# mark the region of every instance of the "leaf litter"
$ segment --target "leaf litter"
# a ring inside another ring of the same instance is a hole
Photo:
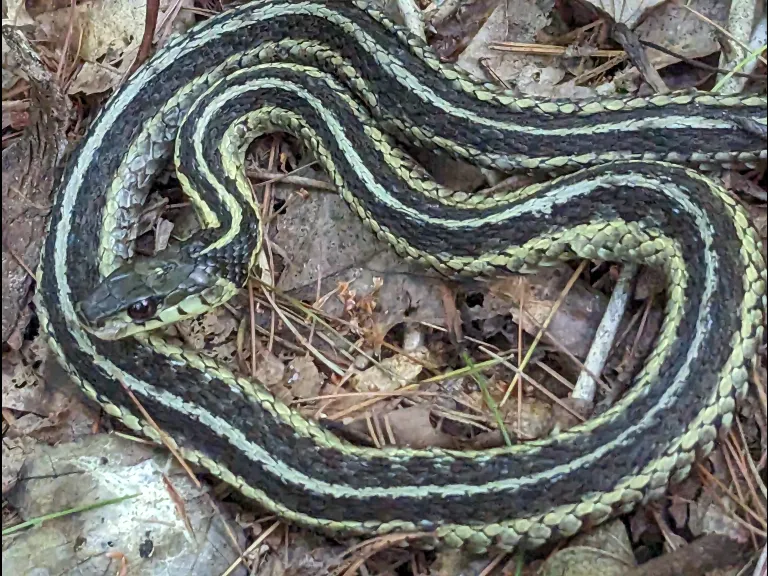
[[[301,167],[301,175],[268,184],[270,201],[265,206],[273,287],[255,283],[252,299],[245,292],[227,306],[169,329],[166,336],[262,381],[277,397],[361,444],[484,449],[505,442],[474,376],[482,375],[505,427],[518,442],[543,437],[578,422],[570,396],[619,274],[608,262],[589,262],[570,285],[571,265],[529,276],[496,279],[491,282],[448,284],[433,272],[403,262],[370,234],[336,195],[317,191],[311,184],[325,180],[290,138],[264,139],[253,145],[248,172],[270,181]],[[436,50],[480,78],[510,86],[522,94],[576,99],[622,92],[649,93],[640,70],[611,39],[610,18],[626,25],[639,39],[669,48],[678,58],[648,47],[645,57],[667,86],[708,88],[717,73],[690,66],[691,59],[710,65],[722,49],[722,33],[709,22],[725,24],[729,15],[722,2],[703,0],[686,3],[641,1],[562,3],[477,0],[459,5],[449,2],[425,7],[426,36]],[[750,541],[756,551],[765,544],[765,453],[765,350],[750,397],[739,415],[739,431],[661,506],[661,513],[642,508],[631,515],[631,545],[624,525],[613,523],[600,530],[618,530],[609,540],[625,542],[617,549],[573,539],[571,550],[587,549],[595,557],[577,561],[593,568],[611,560],[618,570],[652,557],[659,544],[715,533]],[[34,33],[46,66],[63,61],[67,94],[99,95],[118,85],[130,66],[143,31],[144,4],[114,0],[43,12],[17,5],[14,19]],[[67,411],[53,403],[31,349],[44,360],[38,341],[25,335],[23,328],[4,333],[4,342],[17,343],[3,355],[4,452],[21,454],[3,473],[4,493],[12,492],[35,443],[70,443],[72,431],[40,436],[33,425],[18,426],[28,415],[45,422]],[[654,272],[642,270],[627,310],[619,319],[614,344],[605,362],[593,407],[599,413],[616,400],[651,347],[662,313],[663,297],[656,292]],[[396,540],[381,539],[364,550],[351,547],[345,568],[389,575],[391,566],[432,567],[453,565],[446,574],[459,573],[446,554],[430,555],[400,549]],[[282,573],[294,564],[283,551],[304,549],[317,559],[326,545],[309,534],[277,531],[249,553],[248,561],[269,573]],[[427,153],[416,156],[439,181],[457,188],[477,191],[498,185],[506,177]],[[143,228],[148,252],[184,236],[189,224],[161,193]],[[39,106],[35,100],[7,94],[25,94],[25,81],[7,82],[4,65],[4,148],[20,138],[28,120],[20,114]],[[765,228],[766,217],[764,171],[726,173],[726,182]],[[163,3],[159,43],[172,28],[184,29],[200,6]],[[446,287],[453,299],[473,365],[468,370],[461,360],[449,329],[455,320],[442,304]],[[508,574],[517,564],[516,558],[499,558],[474,564],[482,574]],[[61,60],[62,40],[71,26],[76,38]],[[330,569],[327,559],[311,564],[319,572]],[[534,554],[528,567],[547,569]],[[258,532],[262,522],[256,516],[249,525]],[[102,422],[91,414],[91,430]],[[254,186],[261,196],[264,190],[257,177]]]

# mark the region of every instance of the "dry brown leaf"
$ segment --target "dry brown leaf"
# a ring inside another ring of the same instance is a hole
[[[11,352],[3,355],[2,372],[2,408],[15,410],[23,412],[31,412],[44,413],[43,404],[47,401],[45,387],[42,383],[39,374],[22,358],[20,354]]]
[[[360,392],[379,392],[396,390],[414,381],[423,370],[423,366],[417,360],[421,358],[427,359],[429,352],[423,348],[412,353],[408,356],[397,355],[383,360],[379,366],[373,366],[354,376],[351,380],[353,388]]]
[[[80,94],[86,95],[103,93],[108,91],[114,87],[119,83],[121,76],[119,71],[100,63],[84,62],[82,68],[78,71],[76,76],[70,85],[67,92],[71,95]]]
[[[2,105],[2,129],[10,128],[13,130],[22,130],[29,122],[29,112],[30,100],[13,100],[9,101],[3,100]]]
[[[652,8],[667,1],[668,0],[585,0],[590,4],[607,14],[616,22],[622,23],[631,28],[637,25],[650,10]]]
[[[75,24],[82,32],[82,39],[79,46],[78,54],[84,61],[95,62],[106,56],[112,58],[121,56],[129,50],[137,47],[143,35],[146,7],[146,0],[93,0],[89,2],[79,3],[76,8]],[[64,37],[70,24],[71,16],[71,7],[67,7],[41,14],[37,18],[37,22],[49,37]],[[160,0],[160,22],[165,12],[175,3],[171,0]],[[132,57],[127,64],[126,68],[132,64]]]
[[[596,96],[595,89],[584,86],[579,86],[572,80],[562,83],[561,82],[565,77],[565,70],[552,66],[543,67],[533,64],[526,64],[522,69],[516,80],[517,88],[523,93],[528,95],[555,98],[565,98],[573,100],[592,98]]]
[[[174,223],[166,219],[163,218],[159,219],[155,228],[155,252],[159,252],[165,249],[168,245],[172,232],[174,229]]]
[[[639,507],[634,510],[629,519],[629,526],[633,543],[637,544],[644,541],[659,541],[661,537],[658,525],[652,517],[651,513],[647,507]]]
[[[393,432],[396,445],[401,446],[408,446],[415,449],[431,447],[438,447],[449,448],[455,446],[455,439],[451,436],[434,428],[430,420],[431,408],[426,405],[417,405],[411,407],[395,410],[386,415],[390,428]]]
[[[455,10],[448,13],[444,3],[433,15],[430,24],[434,31],[430,41],[433,48],[443,59],[451,59],[468,44],[499,4],[499,0],[472,0],[465,2],[454,3]]]
[[[285,366],[279,359],[267,350],[261,350],[258,354],[258,358],[254,377],[268,388],[284,384],[285,374]]]
[[[508,429],[524,439],[532,439],[541,438],[549,434],[554,426],[552,402],[540,400],[534,397],[524,397],[520,405],[520,426],[518,430],[518,403],[513,401],[507,402],[504,406],[504,419]]]
[[[219,307],[202,315],[178,322],[175,326],[179,333],[186,343],[196,350],[217,354],[216,348],[230,340],[234,340],[234,336],[237,330],[237,322],[225,307]]]
[[[711,497],[706,492],[699,500],[690,504],[690,516],[688,526],[695,537],[707,534],[718,534],[727,536],[732,539],[743,542],[748,539],[748,533],[745,527],[732,518],[733,514],[725,511],[721,505],[712,501]]]
[[[668,511],[675,523],[675,528],[679,530],[685,527],[688,520],[688,502],[678,498],[673,497],[670,505]]]
[[[23,27],[24,26],[33,26],[35,23],[27,11],[26,6],[26,2],[23,0],[9,0],[3,3],[3,9],[4,15],[2,23],[4,27],[9,26]]]
[[[482,28],[475,36],[457,60],[458,65],[478,78],[488,79],[487,71],[480,62],[484,62],[502,81],[517,77],[519,72],[526,63],[534,63],[538,60],[526,55],[503,53],[489,49],[489,43],[509,41],[534,43],[537,33],[550,23],[549,14],[555,4],[553,0],[534,2],[527,0],[503,0]]]
[[[33,438],[21,437],[19,438],[4,438],[2,445],[2,493],[4,494],[10,490],[15,486],[23,466],[28,456],[34,449],[36,442]]]
[[[286,377],[286,385],[291,391],[294,397],[300,399],[318,396],[323,383],[323,379],[317,367],[310,356],[302,356],[294,359],[288,366]]]
[[[702,58],[721,49],[716,30],[691,12],[673,2],[669,2],[655,9],[637,28],[636,32],[639,38],[665,47],[675,52],[692,59]],[[717,23],[724,23],[728,13],[728,3],[717,0],[693,0],[685,4]],[[648,49],[649,58],[654,67],[659,69],[679,61],[677,58],[661,53],[652,49]]]
[[[490,317],[490,315],[510,313],[516,322],[522,321],[523,330],[532,335],[537,334],[540,326],[544,323],[572,273],[571,269],[567,267],[546,269],[531,275],[509,276],[494,281],[490,284],[489,293],[484,299],[481,310],[473,311],[473,318]],[[570,290],[549,324],[545,341],[550,335],[575,356],[582,358],[586,356],[608,302],[608,298],[579,280]],[[519,300],[524,293],[524,317],[519,318]]]
[[[568,546],[552,554],[537,573],[540,576],[562,576],[566,574],[570,576],[590,576],[598,574],[602,576],[622,576],[627,570],[635,565],[635,559],[626,529],[622,521],[617,519],[601,525],[589,532],[583,533],[573,539]]]

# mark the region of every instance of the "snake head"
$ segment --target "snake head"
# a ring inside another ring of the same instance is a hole
[[[199,315],[223,303],[236,293],[237,288],[232,282],[217,275],[204,261],[188,261],[183,258],[170,257],[166,255],[156,257],[140,258],[129,264],[120,267],[104,279],[88,297],[78,303],[77,311],[83,325],[87,331],[105,340],[114,340],[163,327],[183,319]]]

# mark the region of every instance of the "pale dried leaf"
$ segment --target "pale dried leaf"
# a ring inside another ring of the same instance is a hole
[[[255,378],[269,388],[275,386],[282,385],[285,377],[285,366],[278,358],[266,350],[262,350],[258,353],[258,358],[256,366]]]
[[[429,26],[434,30],[429,40],[432,47],[442,59],[451,60],[466,46],[482,27],[490,15],[499,5],[499,0],[472,0],[463,2],[443,2],[429,17]]]
[[[386,416],[395,439],[395,443],[400,446],[408,446],[415,449],[431,447],[441,447],[448,448],[454,446],[455,438],[434,428],[430,420],[431,408],[426,405],[417,405],[410,407],[392,411]]]
[[[568,397],[553,405],[553,426],[555,431],[560,431],[567,430],[579,424],[590,417],[593,406],[592,402],[585,399],[574,397]],[[577,418],[576,414],[580,415],[582,419]]]
[[[318,275],[321,279],[347,270],[367,261],[377,253],[387,248],[364,225],[339,196],[331,194],[312,194],[307,199],[288,203],[276,222],[277,231],[273,240],[290,258],[277,283],[277,288],[287,293],[306,286],[311,292],[310,298],[315,299]],[[308,177],[315,177],[319,174],[308,169],[301,172]],[[275,192],[281,192],[278,186]]]
[[[318,395],[323,383],[322,377],[314,362],[310,356],[302,356],[294,359],[288,366],[286,384],[290,389],[295,398],[308,398]]]
[[[507,402],[503,408],[504,412],[503,416],[508,429],[524,439],[530,439],[541,438],[549,434],[554,425],[553,416],[553,411],[551,402],[539,400],[538,398],[525,396],[520,404],[520,412],[518,413],[518,402],[514,401]],[[520,426],[518,430],[518,414],[520,415]]]
[[[679,499],[675,499],[669,507],[668,511],[675,523],[675,528],[679,530],[685,527],[688,517],[688,503]]]
[[[638,507],[631,515],[629,521],[629,527],[633,543],[637,544],[643,540],[654,539],[658,540],[660,537],[660,532],[659,527],[646,507]]]
[[[83,35],[77,52],[84,61],[95,62],[106,56],[111,58],[122,56],[127,50],[137,47],[143,35],[146,7],[146,0],[95,0],[77,5],[74,22]],[[71,22],[71,7],[67,7],[41,14],[37,17],[37,21],[49,37],[64,37]],[[160,19],[173,0],[160,0]],[[129,58],[123,66],[130,66],[133,58]]]
[[[201,320],[203,330],[209,335],[210,341],[213,345],[221,344],[231,337],[237,331],[237,321],[226,308],[221,307],[216,309],[211,313],[204,315]]]
[[[226,308],[220,307],[199,316],[175,323],[175,327],[186,343],[198,351],[211,351],[216,347],[226,342],[237,330],[237,323]]]
[[[166,219],[162,218],[158,220],[155,230],[155,252],[159,252],[165,249],[168,245],[174,227],[174,223]]]
[[[121,79],[120,72],[104,64],[91,62],[84,62],[71,84],[68,90],[68,94],[72,95],[79,94],[83,94],[87,95],[105,93],[118,85]]]
[[[698,501],[691,503],[689,508],[690,512],[690,517],[688,525],[693,535],[697,537],[706,534],[710,534],[714,533],[724,535],[734,540],[740,541],[744,541],[748,538],[748,533],[744,527],[734,519],[718,503],[712,502],[710,498],[704,497]]]
[[[614,21],[624,24],[631,29],[638,24],[646,13],[652,8],[668,0],[587,0],[587,2],[604,12],[613,18]]]
[[[502,80],[517,78],[520,71],[527,63],[536,63],[536,58],[521,54],[504,53],[489,49],[489,43],[509,41],[535,43],[537,33],[550,23],[549,13],[554,5],[554,0],[546,0],[535,2],[527,0],[507,0],[501,2],[481,29],[458,58],[457,64],[478,78],[488,80],[488,74],[481,64],[482,60]]]
[[[428,352],[425,348],[418,351],[414,351],[409,357],[397,355],[382,361],[379,366],[373,366],[356,375],[351,379],[354,389],[361,392],[382,391],[391,391],[396,390],[414,381],[417,376],[422,372],[424,366],[415,360],[428,357]]]
[[[42,407],[46,397],[45,388],[37,372],[17,353],[8,353],[3,356],[2,373],[2,408],[11,409],[23,412],[34,412],[43,413]]]
[[[654,11],[637,27],[636,32],[639,38],[665,47],[677,53],[692,59],[702,58],[721,49],[717,30],[695,14],[673,2],[668,2]],[[722,24],[726,21],[728,13],[728,3],[717,0],[693,0],[686,4],[712,21]],[[653,66],[659,69],[679,61],[677,58],[661,53],[652,49],[648,49],[649,58]]]
[[[536,335],[550,313],[573,271],[567,267],[549,268],[530,275],[507,276],[494,281],[490,285],[489,294],[485,296],[482,307],[478,309],[472,309],[473,319],[487,318],[497,314],[511,314],[515,321],[522,324],[523,330],[532,335]],[[575,356],[582,358],[586,356],[608,302],[608,297],[583,282],[577,281],[565,297],[548,326],[544,341],[551,336]],[[522,296],[524,311],[521,319],[519,312],[519,303]]]
[[[29,14],[26,9],[26,4],[25,0],[8,0],[3,2],[4,17],[2,21],[3,26],[15,26],[19,27],[28,26],[33,26],[35,23]]]
[[[523,93],[528,95],[555,98],[563,98],[573,100],[592,98],[596,96],[595,89],[583,86],[577,86],[573,80],[560,84],[565,76],[565,70],[551,66],[542,67],[534,64],[526,64],[521,71],[517,78],[517,88]]]
[[[4,100],[2,111],[2,127],[4,131],[7,127],[13,130],[22,130],[29,122],[29,115],[28,111],[29,101],[23,101],[5,102]]]
[[[551,555],[537,573],[540,576],[590,576],[597,574],[604,576],[621,576],[631,567],[635,565],[635,559],[626,529],[621,520],[614,520],[597,527],[590,532],[581,534],[572,540],[569,547],[560,550]]]
[[[19,438],[4,438],[2,445],[2,493],[4,494],[15,486],[21,470],[28,456],[34,449],[36,442],[33,438],[21,437]]]

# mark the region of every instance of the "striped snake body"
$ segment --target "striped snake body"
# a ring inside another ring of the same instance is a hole
[[[129,390],[184,456],[289,521],[334,534],[424,533],[426,541],[481,551],[536,545],[579,531],[664,490],[670,481],[687,476],[696,453],[711,451],[718,430],[730,425],[736,397],[745,393],[751,361],[763,336],[766,272],[758,235],[743,209],[717,184],[680,164],[745,164],[765,158],[766,105],[764,98],[693,93],[574,102],[519,97],[475,81],[438,59],[423,43],[359,2],[259,0],[225,12],[168,41],[110,100],[68,162],[60,181],[39,270],[37,302],[42,326],[56,355],[89,397],[130,428],[158,441],[159,432],[138,413]],[[479,452],[366,448],[350,445],[276,400],[259,384],[237,376],[214,361],[168,343],[150,330],[225,302],[243,285],[261,242],[258,211],[242,169],[246,147],[257,135],[276,130],[293,133],[313,152],[352,209],[401,255],[449,273],[482,274],[525,271],[575,257],[630,262],[661,268],[668,279],[666,314],[656,345],[628,393],[604,414],[558,435],[529,443]],[[131,258],[136,219],[155,175],[173,155],[181,184],[198,210],[202,231],[152,258]],[[413,145],[434,148],[482,166],[504,169],[584,168],[545,183],[483,197],[438,185],[395,144],[394,136]]]

